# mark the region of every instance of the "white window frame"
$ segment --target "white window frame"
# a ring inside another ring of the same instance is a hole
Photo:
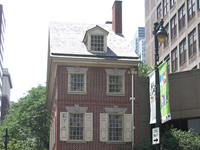
[[[107,51],[107,35],[101,32],[98,32],[98,30],[96,31],[91,32],[93,33],[88,34],[88,51],[92,52],[93,53],[106,53]],[[103,36],[103,43],[104,41],[103,45],[104,43],[103,51],[93,51],[91,48],[91,36]]]
[[[69,119],[70,119],[70,115],[73,114],[79,115],[83,115],[83,118],[82,117],[83,121],[83,126],[81,127],[80,125],[79,128],[84,128],[82,129],[83,135],[82,134],[83,138],[83,139],[70,139],[70,135],[71,137],[70,132],[70,128],[76,128],[74,126],[70,126],[70,120],[69,121],[69,140],[72,141],[83,141],[84,140],[84,135],[85,137],[84,131],[85,130],[84,127],[85,122],[84,124],[85,119],[84,118],[85,118],[85,114],[83,113],[69,113]],[[74,134],[74,136],[75,136],[75,135]]]
[[[75,107],[65,107],[67,108],[67,112],[60,112],[60,141],[75,142],[80,142],[93,141],[93,113],[86,113],[86,112],[88,108],[86,107],[80,107],[77,105],[73,106]],[[70,139],[70,114],[83,114],[83,139],[80,140]]]
[[[117,113],[117,112],[115,113],[100,113],[100,142],[116,143],[116,144],[127,142],[132,142],[132,114]],[[109,141],[109,115],[111,114],[122,115],[122,122],[123,126],[122,133],[122,141]]]
[[[109,32],[104,29],[101,27],[97,25],[96,26],[86,31],[86,33],[84,37],[83,41],[85,44],[87,48],[88,52],[95,53],[107,53],[107,37],[109,33]],[[103,51],[95,51],[91,49],[91,36],[103,36],[104,45],[103,47]]]
[[[107,95],[119,95],[120,96],[125,94],[125,74],[126,70],[118,69],[106,69],[107,77]],[[108,92],[110,91],[109,86],[109,77],[112,76],[121,76],[122,78],[122,91],[120,92]]]
[[[68,94],[87,94],[87,90],[86,92],[87,86],[87,72],[88,68],[73,67],[67,67],[68,73]],[[71,78],[71,74],[80,74],[84,75],[83,91],[72,91],[71,88],[71,83],[70,85]]]
[[[124,115],[122,114],[113,113],[109,113],[108,116],[108,141],[111,142],[123,142],[123,138],[124,124],[123,126],[124,120]],[[122,140],[110,140],[110,134],[109,136],[110,131],[109,131],[111,128],[114,129],[112,128],[116,129],[116,127],[110,127],[110,116],[113,115],[117,116],[117,115],[122,117],[122,128],[121,126],[122,132],[121,130],[122,138],[121,136]]]

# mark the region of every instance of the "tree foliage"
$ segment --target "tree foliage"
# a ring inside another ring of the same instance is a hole
[[[138,66],[138,76],[141,76],[146,77],[155,69],[153,68],[152,68],[146,64],[142,63],[141,61]]]
[[[188,131],[184,131],[173,128],[164,133],[162,137],[162,142],[163,150],[199,150],[200,148],[200,137],[199,135],[194,133],[192,129],[191,129]]]
[[[43,150],[48,149],[49,143],[49,124],[50,112],[45,106],[45,99],[46,95],[45,92],[46,88],[43,86],[39,85],[39,86],[28,91],[27,95],[19,99],[19,101],[10,106],[8,110],[8,114],[5,118],[0,128],[0,133],[2,137],[5,133],[6,128],[8,128],[8,132],[10,139],[9,143],[8,144],[8,149],[17,150],[21,149],[26,150],[38,149]]]

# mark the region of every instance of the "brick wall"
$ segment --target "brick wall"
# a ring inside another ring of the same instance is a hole
[[[113,6],[112,10],[113,8],[112,21],[112,27],[115,32],[115,33],[122,34],[122,1],[115,1],[113,5]]]
[[[66,150],[70,149],[77,150],[98,150],[107,149],[111,150],[120,149],[131,149],[131,143],[125,143],[115,144],[103,142],[100,142],[100,113],[105,113],[105,107],[110,107],[117,106],[120,108],[127,108],[126,114],[131,114],[131,103],[130,99],[131,95],[131,74],[128,74],[128,68],[125,74],[125,96],[106,96],[106,85],[107,77],[106,73],[105,68],[88,67],[87,76],[87,95],[69,94],[67,93],[68,83],[68,74],[66,66],[58,66],[57,75],[57,97],[54,101],[53,109],[51,121],[56,115],[56,136],[55,149],[60,150]],[[93,113],[93,142],[77,143],[69,143],[60,141],[59,136],[60,138],[60,126],[59,128],[60,120],[60,112],[66,112],[66,106],[73,106],[78,105],[81,107],[88,107],[87,113]],[[135,143],[137,143],[139,138],[139,118],[138,87],[138,79],[137,74],[134,79],[135,83],[134,87],[135,91],[135,99],[136,97],[135,106]]]

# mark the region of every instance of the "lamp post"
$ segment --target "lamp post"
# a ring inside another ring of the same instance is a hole
[[[159,75],[158,64],[159,60],[158,47],[158,40],[160,43],[164,43],[165,40],[167,36],[167,32],[166,32],[164,27],[163,29],[163,24],[164,22],[162,18],[160,22],[161,23],[155,22],[154,25],[154,31],[153,31],[155,42],[155,73],[156,89],[156,127],[158,127],[161,132],[160,127],[161,123],[160,106],[160,90]],[[156,145],[156,150],[160,150],[160,143]],[[160,131],[159,133],[161,133]]]
[[[3,137],[3,141],[5,145],[5,150],[7,150],[7,144],[9,140],[9,137],[7,127],[6,129],[6,133]]]

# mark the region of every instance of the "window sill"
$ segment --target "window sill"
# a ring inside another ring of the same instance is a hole
[[[164,48],[168,47],[169,45],[169,41],[165,46],[164,44]]]
[[[123,93],[108,93],[105,95],[110,96],[125,96],[125,94]]]
[[[195,19],[195,14],[190,18],[188,18],[188,24],[194,17]]]
[[[181,28],[179,28],[179,32],[180,32],[184,29],[186,25],[185,25]]]
[[[67,94],[74,94],[83,95],[87,95],[87,92],[78,92],[72,91],[68,91]]]
[[[86,143],[86,141],[80,140],[81,141],[77,140],[70,140],[66,142],[69,143]]]
[[[109,144],[125,144],[127,142],[117,141],[109,141],[105,143]]]
[[[187,61],[185,60],[184,62],[180,63],[180,67],[184,65]]]
[[[108,52],[104,50],[105,51],[93,51],[89,50],[89,52],[99,54],[103,54]]]
[[[172,41],[177,37],[177,33],[176,35],[173,35],[175,36],[171,38],[171,42]]]
[[[174,70],[172,70],[172,73],[174,73],[179,69],[177,68]]]
[[[196,55],[197,52],[194,53],[190,56],[189,57],[190,60],[194,55]]]

